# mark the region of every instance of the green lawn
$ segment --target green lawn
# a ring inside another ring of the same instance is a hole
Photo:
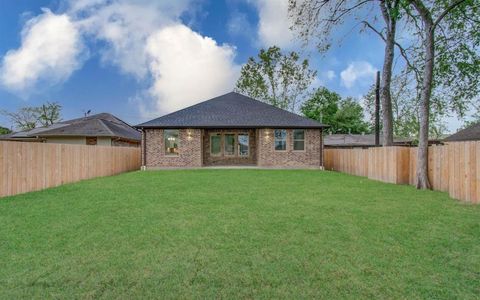
[[[444,193],[416,190],[412,187],[385,184],[338,173],[301,170],[210,170],[138,172],[80,182],[38,192],[0,199],[0,298],[313,298],[478,298],[480,294],[480,206],[465,205],[451,199]]]

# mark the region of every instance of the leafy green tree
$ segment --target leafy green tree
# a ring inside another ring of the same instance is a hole
[[[318,121],[322,123],[334,126],[335,120],[335,115],[339,108],[339,103],[341,100],[341,96],[335,92],[329,91],[326,87],[321,87],[316,90],[313,94],[310,99],[304,102],[301,107],[301,112],[307,117]],[[331,126],[329,130],[334,129]]]
[[[340,103],[339,108],[335,116],[335,119],[338,133],[342,133],[361,134],[369,132],[369,127],[367,122],[365,122],[363,109],[359,103],[352,98],[348,97],[349,98],[342,99]]]
[[[394,136],[399,137],[413,137],[418,139],[419,129],[419,100],[414,80],[405,76],[407,74],[396,75],[392,80],[391,93],[393,116],[393,124]],[[443,121],[445,114],[445,109],[441,106],[433,106],[431,111],[430,135],[439,138],[445,133],[445,125]],[[369,119],[369,123],[372,131],[375,125],[375,86],[372,86],[367,94],[363,98],[364,107]]]
[[[309,63],[307,59],[301,60],[299,55],[295,52],[291,52],[287,54],[282,53],[279,47],[273,46],[266,50],[261,49],[257,59],[250,57],[247,62],[242,68],[240,77],[236,84],[235,91],[283,109],[289,110],[295,112],[298,104],[308,93],[309,88],[317,73],[309,68]]]
[[[429,136],[432,104],[435,98],[432,94],[436,88],[442,91],[442,98],[448,100],[438,105],[447,105],[460,113],[464,112],[470,99],[474,99],[480,92],[480,0],[409,0],[405,8],[412,34],[415,40],[408,51],[409,59],[409,67],[416,74],[419,93],[419,143],[417,161],[416,187],[424,189],[430,188],[428,176],[428,140]]]
[[[469,120],[465,121],[463,126],[462,127],[462,128],[466,128],[478,123],[480,123],[480,104],[477,103],[477,104],[473,106],[475,106],[475,113],[473,113],[472,118]]]
[[[57,122],[61,121],[61,110],[62,108],[60,104],[56,102],[46,102],[48,103],[44,104],[37,108],[38,112],[38,120],[42,125],[43,126],[49,126]]]
[[[11,130],[5,127],[0,126],[0,135],[8,134],[11,133]]]
[[[342,99],[340,95],[323,87],[318,89],[317,89],[310,99],[304,102],[301,108],[302,112],[305,116],[331,126],[325,131],[332,133],[343,133],[360,134],[369,132],[369,128],[368,123],[364,121],[364,117],[363,108],[354,99],[350,98]]]

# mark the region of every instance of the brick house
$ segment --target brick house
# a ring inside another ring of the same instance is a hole
[[[237,93],[233,92],[197,104],[136,126],[142,133],[142,169],[173,168],[194,168],[210,166],[252,166],[278,168],[323,168],[323,151],[322,130],[326,126],[315,121],[253,99]]]

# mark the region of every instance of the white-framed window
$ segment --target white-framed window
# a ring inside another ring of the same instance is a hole
[[[214,133],[210,135],[210,153],[212,156],[216,156],[221,155],[221,139],[222,135],[219,133]]]
[[[304,151],[305,149],[305,130],[303,129],[297,129],[293,130],[293,150],[296,151]]]
[[[235,134],[227,133],[225,134],[224,135],[224,154],[227,156],[234,156],[235,154]]]
[[[179,130],[177,129],[170,129],[168,130],[164,130],[164,139],[165,151],[165,155],[171,156],[175,156],[178,155],[179,141]]]
[[[249,156],[249,135],[244,133],[237,135],[238,143],[238,155],[241,156]]]
[[[284,129],[275,129],[274,132],[274,146],[276,151],[285,151],[286,149],[287,141],[286,143],[287,135],[287,131]]]

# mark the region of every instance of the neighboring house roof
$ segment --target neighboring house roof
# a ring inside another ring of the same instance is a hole
[[[475,141],[480,140],[480,122],[479,122],[475,124],[457,132],[457,133],[451,135],[447,137],[444,141],[448,142],[463,141]]]
[[[0,135],[0,140],[10,139],[11,137],[14,133],[10,133],[6,134]]]
[[[368,147],[375,146],[375,134],[367,134],[363,135],[359,134],[331,134],[324,137],[324,145],[334,147]],[[410,144],[415,140],[412,138],[394,138],[394,144],[399,145],[406,145]],[[382,136],[380,136],[380,144],[382,140]]]
[[[324,146],[331,147],[375,147],[375,134],[329,134],[324,136]],[[417,139],[410,137],[394,137],[394,145],[399,146],[413,146]],[[442,140],[436,139],[429,139],[429,144],[440,144]],[[380,145],[382,142],[382,135],[380,135]]]
[[[141,124],[134,126],[138,128],[322,128],[327,126],[307,118],[270,105],[240,94],[235,92],[233,92],[208,100],[186,108]]]
[[[12,140],[17,139],[40,138],[59,136],[86,136],[115,137],[139,141],[141,140],[141,133],[123,121],[112,115],[107,113],[101,113],[96,115],[59,122],[47,127],[41,127],[26,131],[18,132],[10,135],[8,139]]]

